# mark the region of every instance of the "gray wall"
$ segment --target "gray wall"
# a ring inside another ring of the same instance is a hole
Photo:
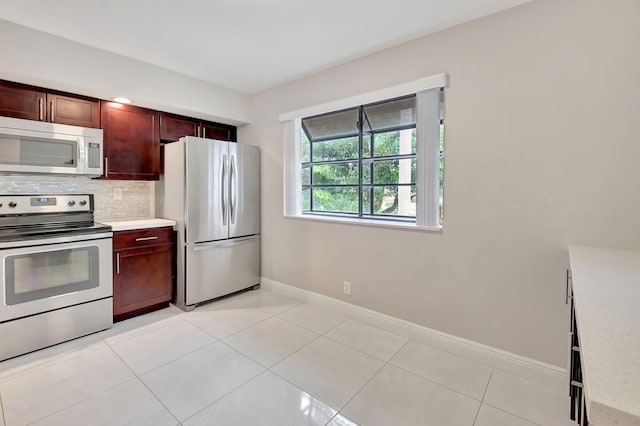
[[[249,120],[249,96],[244,94],[152,65],[35,30],[0,19],[0,78],[105,99],[124,96],[132,100],[135,105],[190,116],[232,124],[245,123]],[[166,31],[178,31],[173,28]]]
[[[636,0],[539,0],[411,42],[261,93],[252,99],[252,125],[240,129],[240,140],[262,147],[263,199],[263,276],[268,278],[360,305],[435,329],[562,367],[566,365],[568,310],[564,303],[564,275],[568,265],[567,244],[576,243],[640,249],[640,166],[640,82],[640,3]],[[445,93],[446,141],[445,222],[442,234],[322,223],[283,218],[282,169],[282,129],[278,114],[442,73],[447,72],[451,82]],[[342,295],[342,280],[351,280],[353,296]]]

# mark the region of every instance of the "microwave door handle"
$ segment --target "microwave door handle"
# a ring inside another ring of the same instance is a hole
[[[84,162],[85,152],[84,141],[82,138],[78,138],[77,141],[77,164],[76,166],[79,171],[83,173],[87,171],[84,168]]]

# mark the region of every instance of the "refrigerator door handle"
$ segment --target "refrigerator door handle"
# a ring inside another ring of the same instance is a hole
[[[212,242],[202,243],[197,243],[193,245],[193,251],[200,251],[205,250],[222,247],[226,247],[235,245],[255,240],[260,237],[256,235],[255,236],[251,236],[226,240]]]
[[[222,222],[225,227],[227,224],[227,211],[226,198],[227,200],[226,191],[226,184],[225,186],[227,167],[227,156],[223,155],[222,163],[221,182],[221,198],[222,218]]]
[[[235,156],[231,154],[230,159],[230,192],[229,196],[230,202],[230,223],[235,224],[236,207],[237,199],[237,167],[235,163]]]

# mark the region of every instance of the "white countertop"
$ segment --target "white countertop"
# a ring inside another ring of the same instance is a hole
[[[581,246],[569,246],[577,326],[580,338],[581,356],[585,378],[585,392],[590,425],[640,425],[640,251],[621,250]]]
[[[101,221],[101,223],[111,226],[114,232],[119,231],[153,228],[164,227],[171,227],[175,226],[176,222],[172,220],[163,219],[159,218],[150,218],[146,219],[125,220],[109,221]]]

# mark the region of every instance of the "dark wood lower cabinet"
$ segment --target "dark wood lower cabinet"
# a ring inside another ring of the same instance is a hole
[[[137,231],[126,231],[114,232],[114,274],[113,285],[114,321],[125,319],[136,315],[167,306],[172,297],[173,281],[173,232],[171,228],[154,228]]]

